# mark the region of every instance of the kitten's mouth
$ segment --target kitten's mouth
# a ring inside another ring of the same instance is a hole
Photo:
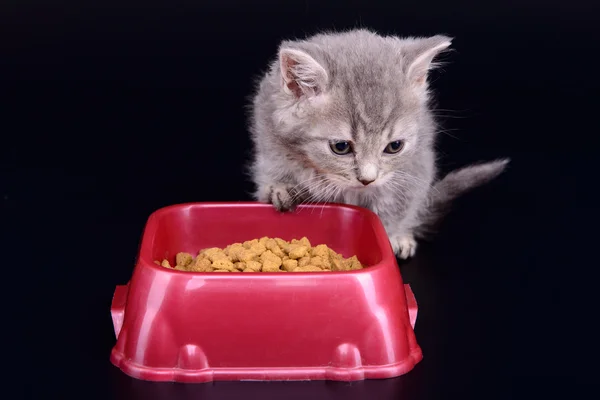
[[[369,191],[374,189],[375,185],[371,184],[367,185],[360,183],[357,185],[353,185],[349,187],[352,189],[358,191]]]
[[[355,191],[363,192],[372,190],[377,186],[378,182],[374,181],[370,182],[366,184],[357,180],[345,180],[344,185],[345,188],[348,189]]]
[[[343,175],[333,174],[324,174],[323,177],[325,180],[335,187],[337,192],[346,191],[365,193],[375,191],[379,183],[379,179],[370,183],[366,185],[355,178],[351,178]]]

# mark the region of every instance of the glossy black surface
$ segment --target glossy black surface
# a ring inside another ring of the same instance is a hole
[[[141,399],[200,398],[389,399],[592,398],[598,377],[597,315],[598,140],[598,22],[593,3],[565,2],[558,4],[531,0],[523,2],[422,2],[411,4],[351,1],[336,5],[313,1],[277,2],[220,2],[155,3],[63,2],[51,5],[16,2],[0,5],[0,113],[3,252],[5,260],[4,362],[7,368],[3,397]],[[393,380],[352,383],[221,383],[201,385],[157,384],[131,380],[109,363],[109,351],[115,342],[109,308],[115,285],[125,283],[130,276],[144,222],[152,210],[185,201],[248,200],[251,188],[241,168],[250,151],[244,109],[254,78],[274,55],[279,39],[317,30],[360,25],[384,32],[411,35],[445,33],[456,38],[443,73],[432,74],[445,133],[440,136],[441,166],[444,172],[469,162],[507,156],[513,159],[507,174],[458,201],[434,243],[421,246],[417,258],[401,265],[405,281],[411,284],[420,306],[416,330],[425,358],[409,375]]]

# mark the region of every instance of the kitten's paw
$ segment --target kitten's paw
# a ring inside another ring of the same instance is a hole
[[[402,236],[393,237],[390,239],[394,253],[402,259],[407,259],[414,256],[416,252],[417,246],[417,242],[412,234],[407,234]]]
[[[290,211],[294,209],[296,205],[294,192],[292,185],[271,185],[269,192],[268,200],[278,211],[283,212]]]

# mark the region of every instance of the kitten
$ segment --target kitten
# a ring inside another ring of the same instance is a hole
[[[437,130],[430,106],[427,76],[435,57],[450,46],[452,39],[440,35],[427,38],[411,38],[385,37],[363,29],[338,33],[318,34],[305,40],[283,41],[280,46],[278,56],[260,82],[252,104],[250,129],[254,147],[254,157],[250,172],[256,188],[255,199],[261,202],[272,203],[278,211],[289,211],[302,202],[333,202],[357,205],[371,210],[379,216],[387,232],[394,252],[403,259],[414,256],[417,245],[416,239],[431,232],[436,222],[443,216],[450,201],[468,190],[493,179],[503,171],[509,160],[505,159],[471,166],[455,171],[436,181],[434,142]]]

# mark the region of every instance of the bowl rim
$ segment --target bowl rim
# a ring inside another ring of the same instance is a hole
[[[244,201],[214,201],[210,202],[188,202],[169,205],[158,209],[151,213],[143,229],[142,238],[137,257],[136,269],[140,266],[171,274],[180,274],[192,277],[200,277],[214,279],[271,279],[275,276],[287,279],[296,276],[313,276],[328,277],[371,274],[388,266],[397,264],[390,242],[381,243],[381,237],[388,238],[387,232],[378,216],[369,209],[353,205],[334,203],[316,203],[308,205],[299,205],[297,209],[313,209],[317,208],[346,209],[361,213],[367,217],[374,231],[382,256],[379,262],[362,269],[349,271],[309,272],[284,273],[278,272],[242,273],[227,274],[211,272],[201,272],[181,271],[173,269],[168,269],[159,265],[155,264],[153,260],[147,260],[144,255],[151,252],[154,237],[149,237],[147,233],[156,225],[161,215],[177,210],[201,207],[212,208],[225,208],[232,207],[259,208],[263,209],[273,207],[272,205],[258,202]]]

